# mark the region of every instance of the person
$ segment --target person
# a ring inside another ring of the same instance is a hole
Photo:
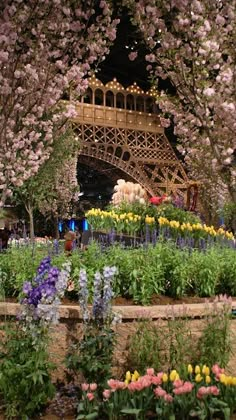
[[[64,245],[64,249],[65,251],[70,253],[72,251],[73,247],[73,242],[75,241],[76,237],[76,233],[72,231],[68,231],[64,236],[65,241]]]
[[[2,246],[2,250],[4,250],[8,248],[8,243],[10,236],[10,231],[6,228],[8,227],[4,227],[4,229],[0,231],[0,237]]]

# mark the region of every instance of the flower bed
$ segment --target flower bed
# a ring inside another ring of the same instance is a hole
[[[117,306],[113,308],[115,312],[120,314],[122,322],[116,325],[115,330],[118,335],[113,367],[114,371],[114,377],[118,377],[120,381],[125,379],[123,372],[127,369],[126,365],[125,358],[129,336],[136,331],[136,321],[145,316],[152,320],[153,324],[159,324],[161,321],[162,329],[167,324],[167,317],[175,316],[175,320],[179,319],[183,314],[183,308],[180,304],[167,308],[163,305],[146,307],[140,306]],[[66,370],[64,362],[67,351],[72,338],[76,336],[81,337],[83,332],[82,315],[81,311],[78,305],[60,305],[58,309],[59,323],[51,328],[50,336],[51,334],[49,353],[58,367],[53,373],[53,381],[59,380],[60,383],[66,380]],[[47,409],[48,417],[58,414],[60,419],[64,408],[65,413],[71,414],[71,419],[76,418],[75,414],[78,405],[77,398],[80,394],[79,389],[66,386],[59,389],[57,398]],[[207,316],[209,310],[214,304],[212,303],[208,306],[201,304],[190,304],[186,305],[184,310],[187,315],[188,321],[188,329],[191,333],[195,342],[204,326],[204,317]],[[0,315],[2,319],[9,316],[14,317],[19,313],[20,305],[15,303],[4,303],[3,301],[0,305]],[[196,383],[194,374],[192,377],[195,388],[192,394],[191,399],[197,392],[198,388],[215,385],[214,381],[208,384],[205,383],[205,375],[204,380]],[[158,386],[150,385],[148,391],[144,389],[136,396],[137,403],[144,393],[149,393],[152,397],[152,404],[156,397],[154,391]],[[235,354],[232,354],[227,370],[231,375],[236,375],[235,365],[236,366]],[[173,386],[173,382],[170,381],[169,385],[165,383],[159,385],[165,391]],[[232,319],[230,328],[233,332],[236,327],[236,320]],[[209,405],[211,405],[213,396],[205,396]],[[90,407],[93,411],[96,400],[96,396]],[[232,301],[232,308],[236,310],[236,301]],[[233,349],[235,348],[235,341],[231,344]],[[126,397],[120,396],[121,400],[124,401]],[[165,393],[162,390],[163,396],[157,398],[164,398]],[[231,393],[233,385],[229,385]],[[120,395],[123,391],[121,390],[117,390]],[[190,379],[187,375],[185,382]],[[128,388],[125,392],[132,392]],[[76,409],[72,409],[75,402]],[[220,307],[224,303],[218,303]],[[179,376],[183,380],[185,376]],[[166,408],[173,409],[173,406]],[[112,398],[116,397],[112,393]],[[105,414],[102,418],[106,419]],[[169,369],[165,368],[167,373]],[[222,383],[220,388],[223,389]],[[157,392],[161,392],[160,388]]]
[[[120,243],[109,246],[100,243],[91,243],[84,252],[77,248],[68,256],[59,246],[54,245],[38,248],[27,247],[10,249],[7,253],[1,255],[0,268],[1,277],[0,294],[7,297],[17,296],[22,288],[25,279],[31,280],[33,276],[41,258],[45,255],[51,255],[53,264],[60,268],[64,262],[70,261],[72,266],[70,278],[70,286],[66,293],[67,298],[78,299],[79,284],[78,279],[80,268],[86,268],[88,272],[88,283],[89,293],[91,299],[93,277],[96,271],[107,265],[115,265],[118,269],[112,285],[114,297],[131,298],[134,303],[146,305],[152,302],[153,295],[163,295],[174,298],[181,298],[187,296],[194,296],[207,297],[222,294],[236,296],[236,268],[235,249],[225,246],[210,244],[202,249],[194,248],[191,243],[183,247],[173,241],[167,241],[159,239],[156,243],[134,248],[130,247],[126,248]]]

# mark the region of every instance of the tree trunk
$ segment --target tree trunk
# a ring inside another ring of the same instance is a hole
[[[31,206],[29,205],[28,204],[27,209],[29,215],[30,229],[30,241],[33,242],[35,238],[34,231],[34,221],[33,210]]]
[[[54,226],[54,233],[55,239],[58,239],[56,240],[60,239],[59,231],[58,226],[59,220],[57,216],[54,216],[53,220]]]

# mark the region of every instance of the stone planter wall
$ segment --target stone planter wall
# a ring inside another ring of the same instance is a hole
[[[68,346],[73,336],[79,337],[82,331],[83,326],[79,306],[67,305],[60,305],[60,321],[58,325],[52,327],[51,332],[52,339],[50,349],[52,359],[58,367],[54,373],[54,379],[63,380],[65,376],[64,359]],[[146,307],[140,306],[115,306],[113,309],[122,316],[122,322],[115,327],[118,334],[117,346],[115,354],[115,365],[117,361],[121,368],[124,361],[124,355],[127,342],[127,337],[135,331],[135,320],[145,314],[155,322],[163,322],[163,326],[168,315],[167,312],[171,309],[163,305],[158,306],[150,306]],[[189,304],[185,306],[189,320],[189,328],[192,334],[198,336],[201,332],[204,315],[206,315],[206,306],[203,304]],[[14,318],[19,311],[19,304],[6,302],[0,302],[0,314],[1,322],[4,322],[9,316]],[[231,320],[231,330],[233,338],[232,356],[227,370],[232,374],[236,376],[236,319]],[[177,315],[181,316],[183,309],[182,305],[171,305]],[[236,300],[233,303],[233,309],[236,309]]]

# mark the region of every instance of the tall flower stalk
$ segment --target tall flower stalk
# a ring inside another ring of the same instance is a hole
[[[40,411],[53,396],[55,391],[51,379],[50,374],[53,366],[49,359],[48,346],[50,326],[58,320],[58,306],[66,288],[70,272],[70,263],[65,263],[60,271],[57,267],[52,267],[50,257],[46,257],[41,262],[38,268],[35,278],[31,281],[26,281],[23,286],[21,306],[21,310],[17,322],[11,323],[6,329],[5,336],[2,342],[0,365],[0,391],[2,396],[5,409],[6,418],[11,418],[15,417],[24,418],[31,418]]]
[[[104,384],[111,374],[112,359],[114,347],[114,332],[112,328],[112,324],[115,319],[112,309],[111,301],[113,296],[112,283],[117,272],[116,267],[111,267],[105,266],[102,273],[98,272],[95,273],[93,285],[93,301],[90,308],[88,304],[89,300],[88,282],[87,275],[85,268],[80,270],[79,279],[80,292],[79,293],[79,300],[84,327],[82,340],[80,340],[72,346],[67,357],[67,366],[73,374],[77,375],[77,372],[83,375],[84,380],[90,383],[96,382],[98,378],[103,378],[99,386],[98,393],[102,388],[102,384]]]

